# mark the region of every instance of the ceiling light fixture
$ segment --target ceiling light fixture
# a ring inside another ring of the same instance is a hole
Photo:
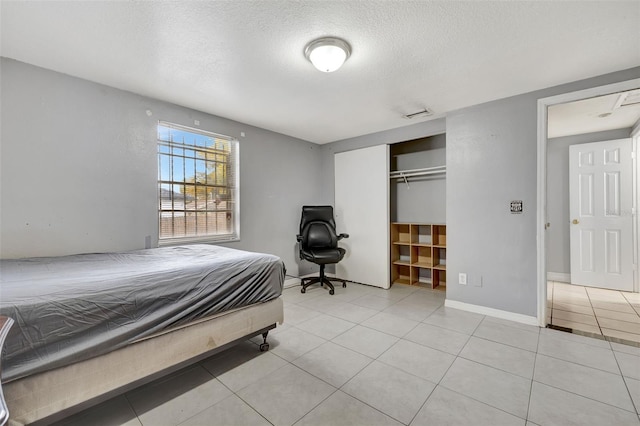
[[[340,68],[342,65],[351,54],[351,47],[347,42],[341,39],[333,37],[325,37],[313,41],[306,46],[304,53],[306,58],[319,70],[323,72],[333,72]]]

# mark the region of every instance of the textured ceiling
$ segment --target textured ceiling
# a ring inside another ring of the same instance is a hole
[[[324,143],[416,123],[401,116],[429,107],[436,117],[467,106],[640,65],[640,1],[562,1],[324,1],[127,1],[17,2],[1,0],[1,55],[14,59],[318,143]],[[342,69],[327,75],[316,70],[303,56],[304,46],[313,39],[328,35],[342,37],[350,43],[354,51]]]

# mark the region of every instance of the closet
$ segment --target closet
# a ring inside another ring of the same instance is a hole
[[[389,239],[390,245],[390,284],[400,284],[417,285],[429,288],[445,289],[446,283],[446,139],[444,134],[390,145],[390,218],[391,222]]]
[[[338,232],[348,233],[351,237],[340,242],[348,251],[343,261],[336,265],[336,276],[352,281],[387,288],[395,282],[434,287],[443,289],[446,282],[446,244],[439,243],[446,240],[446,192],[445,181],[446,173],[445,134],[386,145],[379,145],[335,154],[335,213]],[[431,232],[444,233],[438,244],[429,244],[429,257],[439,260],[432,265],[425,262],[427,246],[415,245],[415,257],[413,247],[409,247],[409,264],[399,272],[394,262],[401,251],[405,257],[405,248],[394,247],[392,239],[397,235],[398,226],[405,230],[404,223],[409,230],[414,224],[417,231],[429,224]],[[411,255],[416,261],[415,270],[411,269]],[[412,271],[417,278],[413,279]],[[407,280],[399,279],[400,275]]]

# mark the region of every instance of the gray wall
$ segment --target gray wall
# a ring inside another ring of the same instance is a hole
[[[384,144],[390,144],[412,140],[445,133],[445,118],[439,118],[412,125],[343,140],[321,146],[322,160],[322,199],[327,203],[333,204],[334,200],[334,154],[351,150]]]
[[[158,235],[156,126],[159,119],[193,127],[196,119],[200,121],[199,128],[235,137],[240,140],[241,241],[224,245],[242,249],[272,253],[282,257],[290,274],[297,274],[296,236],[301,205],[316,202],[322,189],[320,182],[321,152],[317,145],[247,125],[83,80],[8,59],[2,57],[0,165],[0,257],[5,258],[58,255],[87,252],[126,250],[144,248],[146,235],[156,245]]]
[[[4,258],[143,248],[146,235],[157,241],[156,194],[156,122],[161,119],[189,126],[198,118],[201,128],[240,139],[241,185],[241,241],[228,246],[277,254],[284,259],[290,273],[296,274],[297,258],[295,241],[301,204],[334,202],[334,153],[374,145],[394,143],[445,133],[444,118],[320,146],[264,130],[2,58],[0,160],[0,256]],[[536,316],[536,103],[540,98],[640,77],[640,67],[629,70],[484,104],[451,113],[446,120],[448,271],[447,299]],[[520,215],[508,214],[509,200],[524,200],[525,212]],[[456,278],[459,272],[468,272],[469,286],[459,286]],[[303,265],[301,273],[315,269],[310,265]],[[483,287],[475,286],[483,277]]]
[[[537,143],[537,99],[640,77],[640,67],[611,74],[500,100],[457,111],[447,116],[447,217],[448,273],[447,298],[453,300],[535,317],[537,313],[536,245]],[[510,200],[523,200],[525,211],[521,214],[510,214],[509,207]],[[458,285],[457,278],[460,272],[468,273],[468,286]]]
[[[536,315],[536,96],[529,94],[478,106],[453,113],[447,119],[447,274],[447,298],[454,300],[532,316]],[[510,214],[509,208],[511,200],[523,200],[524,213],[516,215]],[[459,272],[467,273],[468,286],[457,285]]]
[[[627,70],[471,107],[448,114],[446,121],[446,153],[447,175],[446,181],[447,265],[447,299],[535,317],[537,313],[536,249],[537,99],[632,79],[640,77],[640,67]],[[332,170],[333,153],[361,147],[412,139],[441,133],[445,130],[443,121],[437,120],[405,128],[337,142],[323,147],[323,170]],[[324,180],[324,197],[333,197],[333,173],[326,173]],[[524,214],[512,215],[509,211],[510,200],[523,200]],[[462,271],[468,274],[468,286],[457,285],[457,277]]]
[[[547,149],[547,220],[551,225],[546,234],[547,240],[547,272],[570,274],[570,238],[569,195],[569,146],[578,144],[611,140],[629,138],[631,133],[631,128],[621,129],[549,139]]]
[[[395,179],[390,182],[390,218],[392,222],[427,223],[446,223],[446,174],[435,174],[410,179],[407,183],[402,179]],[[400,170],[408,170],[446,165],[446,136],[442,134],[407,142],[394,144],[390,148],[391,171]]]

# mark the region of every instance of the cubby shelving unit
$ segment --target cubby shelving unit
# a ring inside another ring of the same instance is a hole
[[[446,285],[446,225],[440,224],[426,224],[393,222],[391,226],[391,282],[395,284],[416,285],[432,288],[444,289]]]

